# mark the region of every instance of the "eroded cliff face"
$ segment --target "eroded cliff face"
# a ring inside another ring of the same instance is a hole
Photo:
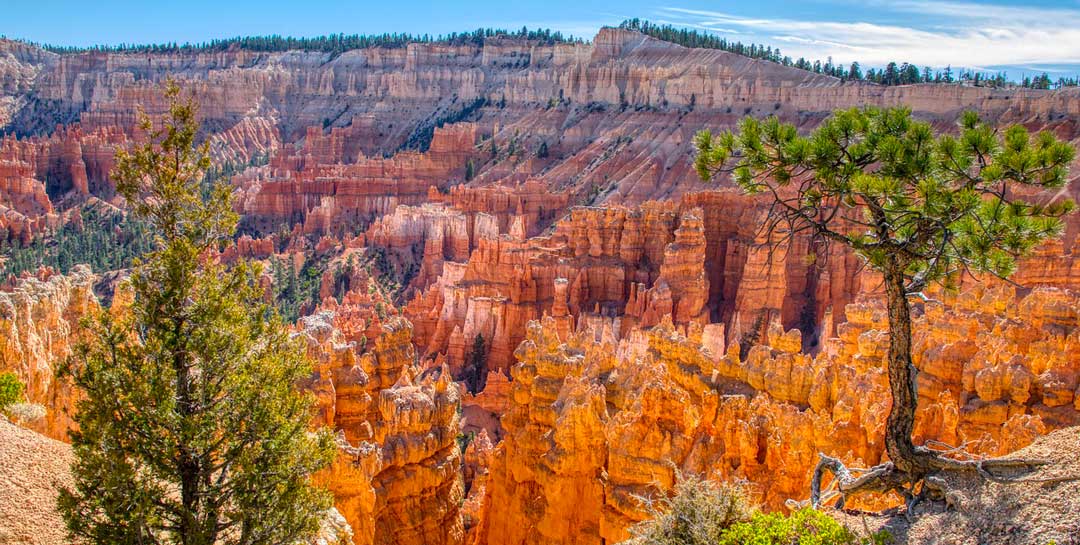
[[[461,544],[463,531],[460,503],[463,498],[462,463],[457,437],[459,430],[459,393],[444,367],[424,371],[417,366],[411,338],[411,324],[399,317],[387,321],[371,347],[363,350],[355,341],[346,341],[333,311],[322,311],[302,320],[300,334],[307,339],[309,350],[319,361],[309,386],[319,399],[319,423],[338,429],[341,450],[337,461],[318,478],[334,493],[336,506],[352,527],[354,544]]]
[[[515,233],[491,233],[474,240],[475,249],[464,264],[443,259],[442,273],[431,287],[410,302],[404,311],[417,325],[417,343],[430,354],[445,353],[453,369],[458,369],[477,334],[489,343],[488,370],[505,370],[512,364],[511,352],[524,338],[524,324],[545,314],[555,317],[564,333],[586,322],[598,329],[605,324],[620,339],[635,327],[648,328],[670,313],[676,325],[722,323],[725,343],[754,332],[764,333],[767,323],[776,319],[787,328],[814,328],[810,335],[833,335],[826,314],[842,322],[845,305],[860,291],[857,259],[834,248],[819,262],[808,238],[796,238],[791,247],[773,252],[758,228],[768,211],[763,204],[730,190],[693,193],[677,204],[669,201],[649,202],[637,207],[577,207],[554,225],[551,234],[526,239]]]
[[[848,320],[815,358],[800,352],[801,333],[772,324],[766,343],[753,346],[744,362],[736,345],[725,346],[707,326],[676,327],[667,319],[647,331],[636,330],[620,341],[610,332],[585,328],[566,335],[553,317],[529,323],[527,339],[517,348],[509,406],[502,420],[504,436],[484,467],[483,494],[474,536],[477,543],[612,543],[627,538],[627,526],[648,516],[637,498],[670,491],[680,471],[725,480],[746,480],[765,505],[777,509],[787,498],[805,498],[818,451],[862,468],[884,461],[883,424],[890,403],[884,365],[887,337],[884,308],[875,298],[847,305]],[[919,370],[920,404],[916,440],[966,445],[977,454],[998,455],[1022,448],[1047,431],[1080,423],[1077,393],[1080,362],[1074,355],[1080,338],[1080,299],[1074,292],[1044,287],[1019,297],[1011,287],[981,285],[925,305],[915,320],[915,362]]]
[[[411,44],[406,47],[357,49],[336,55],[299,51],[266,53],[238,50],[141,54],[91,52],[61,56],[11,41],[0,41],[2,94],[7,105],[3,130],[18,136],[56,134],[58,126],[76,124],[85,135],[120,132],[134,135],[137,106],[156,118],[166,109],[159,83],[172,76],[202,104],[200,118],[216,159],[247,165],[257,156],[274,158],[272,167],[243,176],[245,210],[254,222],[311,222],[310,232],[331,229],[338,223],[367,223],[403,204],[421,204],[429,184],[442,188],[463,181],[468,159],[474,163],[472,185],[517,184],[534,177],[550,190],[566,190],[575,202],[636,204],[656,198],[676,199],[700,188],[687,159],[696,129],[732,127],[744,115],[777,115],[804,128],[812,127],[834,109],[862,105],[906,105],[942,130],[951,130],[959,111],[975,108],[993,123],[1018,122],[1077,138],[1078,91],[997,90],[956,85],[881,86],[840,80],[720,51],[689,49],[623,30],[603,29],[590,44],[548,44],[506,39],[489,39],[482,45]],[[77,161],[50,174],[50,183],[67,188],[83,186]],[[95,193],[96,170],[85,156],[90,191]],[[427,150],[423,154],[398,153],[405,150]]]
[[[46,410],[45,419],[31,424],[34,429],[54,439],[67,440],[67,432],[72,426],[70,415],[74,408],[75,399],[71,386],[55,376],[59,367],[72,352],[73,347],[83,333],[80,321],[100,309],[93,291],[93,285],[96,279],[87,266],[79,265],[69,275],[61,275],[43,270],[39,276],[29,276],[18,280],[14,287],[0,292],[0,371],[13,371],[26,386],[26,396],[29,402],[42,405]]]
[[[260,231],[272,231],[278,227],[302,223],[304,234],[354,234],[376,218],[391,213],[400,205],[418,204],[427,200],[430,187],[446,188],[455,177],[459,180],[471,155],[475,155],[476,127],[471,124],[459,124],[451,127],[435,129],[428,153],[407,152],[399,153],[390,158],[366,158],[359,149],[350,149],[345,145],[355,143],[352,127],[332,130],[327,136],[314,126],[308,129],[302,148],[294,152],[292,146],[280,150],[272,157],[267,167],[250,169],[232,181],[237,188],[237,208],[245,216],[245,227]]]
[[[755,107],[819,113],[857,103],[908,104],[917,110],[944,114],[972,107],[988,113],[1016,115],[1050,109],[1072,115],[1080,113],[1071,93],[1042,93],[1035,91],[996,91],[958,86],[920,86],[888,87],[851,83],[721,51],[689,49],[624,30],[604,28],[590,44],[544,44],[514,40],[488,40],[482,45],[411,44],[405,47],[360,49],[337,54],[298,51],[267,53],[240,50],[163,53],[148,55],[92,52],[59,56],[15,42],[3,41],[5,95],[14,96],[32,89],[37,94],[11,116],[18,133],[43,130],[41,112],[55,112],[86,124],[122,125],[133,120],[136,104],[143,104],[151,114],[165,106],[153,87],[168,75],[191,83],[204,107],[203,115],[212,125],[230,125],[253,112],[275,112],[284,126],[286,139],[292,141],[307,128],[325,122],[343,127],[356,117],[388,112],[408,120],[408,110],[419,108],[453,110],[455,102],[493,96],[504,109],[545,104],[554,97],[573,102],[688,107],[715,109]],[[372,123],[357,139],[369,150],[409,136],[410,126]]]

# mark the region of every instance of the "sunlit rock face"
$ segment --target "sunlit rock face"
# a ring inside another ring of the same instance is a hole
[[[74,409],[75,397],[72,386],[55,375],[59,368],[71,354],[76,342],[85,334],[80,321],[90,316],[100,308],[93,291],[95,277],[87,266],[77,266],[69,275],[61,275],[43,269],[38,275],[18,279],[13,287],[0,290],[0,372],[12,370],[25,385],[28,402],[42,405],[46,410],[45,418],[32,424],[33,428],[54,439],[67,440],[67,432],[72,426],[71,413]]]
[[[319,362],[307,386],[318,397],[318,423],[338,429],[340,453],[333,465],[318,477],[334,494],[336,506],[352,528],[355,544],[459,544],[464,536],[461,507],[463,497],[462,460],[457,437],[460,429],[458,411],[460,404],[458,390],[444,367],[422,371],[416,364],[409,321],[397,317],[387,321],[369,349],[361,350],[355,341],[346,341],[331,311],[323,311],[302,320],[300,334],[307,340],[309,351]]]
[[[400,206],[426,203],[428,185],[445,189],[466,180],[466,162],[473,161],[472,186],[515,185],[536,178],[549,193],[567,191],[575,202],[638,204],[650,199],[676,200],[701,188],[688,162],[696,129],[732,127],[744,115],[773,115],[811,129],[834,109],[865,105],[906,105],[940,129],[952,129],[958,113],[974,108],[995,123],[1022,122],[1032,128],[1047,128],[1070,140],[1077,138],[1078,92],[982,88],[958,85],[881,86],[841,80],[717,50],[689,49],[624,30],[602,29],[591,43],[554,44],[494,38],[481,45],[411,44],[405,47],[358,49],[341,53],[224,51],[137,53],[90,52],[58,55],[18,42],[0,40],[0,129],[35,150],[15,153],[0,145],[0,166],[10,158],[31,163],[37,185],[48,185],[49,198],[71,191],[109,197],[108,169],[113,150],[140,133],[135,123],[139,106],[155,120],[167,109],[159,84],[171,76],[201,104],[200,118],[214,158],[239,168],[269,159],[270,164],[237,177],[239,202],[252,228],[302,222],[310,234],[341,228],[340,223],[368,223]],[[29,219],[44,213],[24,171],[12,185],[9,207]],[[528,217],[551,209],[519,211]]]
[[[347,233],[349,228],[370,224],[375,218],[394,212],[396,206],[418,204],[427,201],[430,188],[446,189],[452,181],[460,181],[467,161],[474,156],[477,130],[474,124],[463,123],[434,130],[429,149],[426,153],[402,152],[389,158],[364,156],[361,149],[349,149],[349,144],[355,143],[352,127],[331,129],[326,135],[316,127],[310,127],[305,135],[303,147],[295,151],[291,146],[277,150],[266,167],[250,169],[233,179],[238,194],[237,209],[245,216],[245,227],[260,231],[272,231],[281,225],[303,224],[304,234]]]
[[[646,332],[636,329],[619,341],[610,330],[583,329],[563,336],[554,317],[530,323],[526,340],[516,349],[509,405],[502,419],[503,439],[477,474],[484,474],[476,534],[479,543],[608,543],[627,538],[626,528],[647,515],[637,498],[671,490],[679,472],[746,481],[766,507],[777,508],[788,498],[804,499],[818,451],[837,456],[858,467],[884,461],[883,424],[890,403],[883,361],[887,347],[885,314],[880,302],[869,297],[847,306],[848,320],[814,358],[801,352],[801,333],[771,324],[764,342],[753,347],[743,362],[736,344],[725,351],[696,323],[675,327],[668,318]],[[920,405],[915,440],[967,445],[975,454],[998,455],[1020,448],[1047,431],[1080,423],[1077,388],[1080,363],[1073,355],[1080,340],[1080,296],[1062,289],[1041,288],[1019,297],[1011,287],[976,285],[920,308],[915,319],[915,361],[919,370]]]
[[[818,337],[833,334],[827,316],[843,317],[844,308],[860,289],[857,258],[833,248],[820,263],[807,258],[815,255],[808,238],[796,238],[792,246],[772,253],[758,228],[766,213],[766,207],[731,190],[691,193],[679,202],[651,201],[636,207],[575,207],[551,228],[551,233],[525,239],[504,231],[473,239],[468,246],[476,246],[465,263],[442,258],[438,278],[406,306],[405,312],[417,325],[417,344],[428,354],[446,354],[452,370],[457,374],[478,334],[486,341],[488,370],[506,370],[512,363],[511,352],[524,338],[524,324],[547,314],[555,318],[564,334],[587,323],[598,328],[605,323],[619,339],[636,327],[648,328],[669,314],[676,325],[716,323],[709,336],[728,343],[755,332],[764,334],[769,323],[776,320],[789,330],[807,324],[813,329],[807,349],[816,351]],[[440,208],[438,217],[432,212],[416,216],[441,219],[447,213]]]

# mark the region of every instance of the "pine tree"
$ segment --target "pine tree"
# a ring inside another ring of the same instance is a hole
[[[848,78],[854,80],[858,81],[863,79],[863,74],[860,66],[858,62],[853,62],[851,66],[848,74]]]
[[[80,344],[62,371],[82,392],[75,417],[78,428],[72,432],[74,487],[60,491],[59,507],[72,538],[81,542],[111,544],[255,545],[293,543],[311,536],[330,501],[328,493],[311,485],[310,474],[329,463],[335,451],[329,432],[309,433],[312,400],[295,389],[295,383],[310,373],[310,363],[276,314],[262,302],[258,267],[244,262],[228,268],[212,259],[212,251],[232,236],[238,219],[231,207],[228,184],[214,184],[210,200],[199,197],[202,174],[209,165],[207,145],[196,146],[196,105],[171,81],[164,92],[171,105],[162,127],[156,130],[145,115],[140,124],[151,140],[129,152],[118,152],[112,177],[133,214],[153,226],[156,248],[136,263],[130,279],[131,303],[101,314],[89,326],[92,338]]]
[[[736,183],[749,193],[764,193],[773,203],[764,228],[789,240],[800,233],[850,248],[870,267],[882,274],[887,302],[890,344],[885,363],[893,402],[886,423],[885,447],[891,461],[854,480],[838,460],[823,456],[814,481],[819,486],[822,470],[834,470],[844,495],[871,489],[900,491],[910,498],[916,484],[923,481],[925,490],[938,480],[923,478],[940,472],[956,470],[975,471],[975,462],[960,462],[911,441],[917,402],[916,372],[911,355],[910,297],[924,297],[923,290],[932,283],[950,284],[967,273],[987,273],[1004,278],[1013,272],[1017,258],[1063,230],[1062,216],[1074,210],[1072,201],[1062,198],[1033,202],[1020,197],[1024,190],[1063,188],[1076,150],[1047,131],[1032,137],[1024,126],[1012,126],[1000,134],[969,111],[960,118],[959,136],[935,135],[929,124],[913,120],[909,109],[863,109],[837,111],[809,136],[799,136],[795,127],[772,117],[762,122],[748,117],[741,122],[738,134],[700,132],[694,140],[698,153],[695,165],[701,178],[710,179],[722,172],[733,172]],[[980,472],[1024,462],[1004,459],[978,461]]]
[[[898,67],[895,62],[889,62],[884,70],[884,74],[882,77],[882,83],[885,85],[897,85],[900,81],[900,76]]]
[[[469,392],[475,394],[484,388],[484,376],[486,369],[486,345],[484,337],[478,333],[474,338],[473,344],[464,367],[464,381]]]

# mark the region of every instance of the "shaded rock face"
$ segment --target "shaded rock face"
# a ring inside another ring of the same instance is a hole
[[[361,352],[354,341],[346,341],[331,311],[323,311],[302,320],[300,333],[319,363],[308,386],[319,399],[319,422],[338,430],[341,449],[338,460],[318,477],[334,494],[336,506],[351,526],[355,544],[455,544],[463,542],[461,507],[463,497],[462,460],[458,442],[458,391],[445,368],[423,371],[416,366],[409,322],[397,317],[384,324],[371,349]]]
[[[353,128],[333,129],[326,136],[317,128],[309,128],[302,148],[294,152],[292,146],[277,151],[266,168],[251,169],[233,179],[238,195],[237,207],[246,217],[242,228],[270,232],[280,226],[301,223],[305,234],[345,234],[358,229],[380,216],[392,213],[397,206],[426,202],[430,187],[445,188],[455,178],[460,178],[468,157],[475,154],[473,147],[476,137],[476,126],[467,123],[435,129],[429,153],[403,152],[388,158],[366,158],[359,149],[350,150],[346,144],[355,143]]]
[[[67,431],[73,423],[69,415],[74,409],[74,396],[71,386],[56,377],[56,371],[71,353],[75,344],[83,333],[80,321],[98,310],[99,306],[92,288],[96,279],[87,266],[79,265],[67,276],[44,271],[37,277],[31,276],[19,280],[14,287],[0,292],[0,371],[13,371],[26,386],[27,401],[44,406],[47,414],[43,420],[32,424],[33,429],[55,439],[67,440]]]
[[[6,239],[26,244],[35,236],[57,227],[62,220],[54,206],[54,201],[66,196],[72,196],[81,201],[95,195],[107,199],[113,198],[114,188],[108,178],[116,150],[126,146],[129,141],[127,135],[117,127],[105,127],[89,132],[77,127],[60,128],[49,137],[18,140],[10,136],[0,137],[0,227],[6,230]]]

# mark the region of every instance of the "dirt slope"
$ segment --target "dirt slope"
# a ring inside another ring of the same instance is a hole
[[[44,545],[65,544],[69,542],[65,536],[63,521],[56,510],[57,487],[71,484],[69,468],[72,459],[71,446],[17,426],[0,417],[0,545]]]

